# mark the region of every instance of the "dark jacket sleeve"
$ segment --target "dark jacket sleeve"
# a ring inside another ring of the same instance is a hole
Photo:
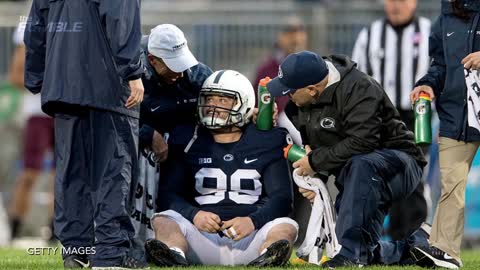
[[[44,0],[36,0],[33,1],[29,16],[25,29],[24,40],[26,50],[25,73],[25,87],[33,93],[39,93],[41,90],[43,82],[45,66],[46,46],[46,30],[48,11],[47,5]]]
[[[150,127],[149,125],[143,124],[140,129],[139,136],[139,145],[140,149],[142,149],[153,146],[152,145],[154,132],[155,132],[154,128]]]
[[[363,90],[358,87],[354,87],[350,96],[345,98],[345,102],[343,105],[343,125],[346,138],[331,147],[320,147],[313,150],[309,156],[309,162],[313,169],[318,172],[323,171],[331,171],[339,168],[354,155],[368,153],[372,152],[380,146],[380,137],[381,119],[378,114],[382,102],[383,96],[379,93],[383,93],[383,89],[376,83]]]
[[[164,173],[161,178],[166,182],[159,184],[159,189],[157,203],[159,211],[170,210],[174,210],[193,223],[193,219],[200,209],[194,206],[184,198],[192,197],[191,183],[189,186],[189,182],[193,179],[188,173],[187,166],[182,158],[183,154],[182,147],[177,145],[172,147],[171,155],[162,168]]]
[[[190,87],[199,91],[201,90],[202,86],[205,81],[213,72],[208,66],[202,63],[199,63],[198,65],[190,69],[192,71],[188,73],[190,83]]]
[[[140,78],[143,71],[143,67],[140,60],[140,43],[142,35],[141,33],[140,12],[140,5],[139,0],[101,0],[99,8],[99,13],[105,25],[107,38],[120,76],[126,80],[131,80]]]
[[[288,216],[292,210],[292,186],[290,181],[287,161],[283,159],[279,159],[266,168],[262,176],[264,179],[265,196],[263,200],[263,205],[256,211],[249,215],[256,229],[260,229],[265,224],[277,218]]]
[[[429,54],[432,60],[431,65],[426,75],[419,80],[416,84],[416,86],[425,85],[432,87],[436,96],[438,96],[443,89],[446,78],[446,65],[444,55],[442,27],[442,16],[440,16],[434,24],[432,28],[429,40]]]

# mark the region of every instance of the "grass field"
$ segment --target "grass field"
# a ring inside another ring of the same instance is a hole
[[[41,256],[29,255],[26,250],[12,249],[0,249],[0,270],[23,269],[47,270],[60,269],[64,269],[60,255],[43,255]],[[464,266],[462,269],[469,270],[480,269],[480,250],[476,251],[465,251],[462,255]],[[418,267],[379,266],[371,267],[367,269],[381,270],[386,269],[391,270],[395,270],[423,269]],[[192,267],[188,269],[236,269],[240,270],[247,269],[251,269],[253,268],[241,267]],[[309,269],[318,268],[317,266],[297,265],[291,265],[284,267],[291,269]],[[151,266],[150,269],[166,269],[164,268],[158,268]]]

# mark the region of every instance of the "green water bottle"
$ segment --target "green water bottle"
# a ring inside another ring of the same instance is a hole
[[[292,162],[295,162],[302,158],[306,155],[306,150],[301,147],[297,145],[293,144],[290,144],[283,149],[284,153],[284,158]],[[327,178],[326,180],[328,180],[329,173],[325,171],[319,171],[321,172],[317,172],[318,176],[323,180],[325,181],[325,177]]]
[[[421,93],[418,100],[414,103],[415,117],[415,141],[417,145],[430,145],[432,141],[431,116],[431,99],[429,95],[425,93]]]
[[[266,87],[267,83],[272,80],[268,77],[262,78],[259,83],[257,101],[258,99],[258,112],[257,121],[256,125],[258,130],[271,130],[273,126],[274,100],[269,92]]]
[[[288,146],[283,149],[284,153],[284,158],[287,159],[292,162],[296,162],[297,161],[306,155],[306,151],[301,147],[297,145],[293,144],[289,144]]]

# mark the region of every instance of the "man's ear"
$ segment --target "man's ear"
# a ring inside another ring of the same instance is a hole
[[[310,96],[315,97],[317,95],[317,91],[315,86],[314,85],[310,85],[308,86],[307,87],[307,91]]]

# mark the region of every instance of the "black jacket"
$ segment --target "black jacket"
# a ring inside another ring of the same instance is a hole
[[[24,40],[26,45],[25,86],[33,93],[42,93],[42,108],[46,113],[53,115],[57,112],[74,111],[79,107],[90,107],[112,111],[135,117],[139,117],[139,106],[133,109],[127,109],[125,105],[130,93],[127,81],[140,78],[143,70],[140,60],[140,53],[138,49],[140,45],[141,33],[139,0],[79,0],[75,1],[55,0],[34,0],[26,27]]]
[[[463,20],[454,15],[450,2],[442,0],[442,13],[433,26],[429,41],[429,53],[432,59],[432,62],[427,74],[415,84],[418,85],[427,85],[433,88],[436,98],[436,107],[440,121],[440,136],[463,141],[480,141],[480,134],[476,129],[468,127],[467,120],[467,90],[464,73],[464,69],[461,63],[462,59],[472,52],[480,51],[480,5],[479,1],[466,1],[468,9],[473,13],[469,20]]]
[[[373,79],[356,68],[356,64],[346,56],[340,55],[333,55],[324,59],[333,63],[340,74],[341,80],[326,88],[319,98],[315,105],[298,108],[290,102],[286,110],[287,114],[294,124],[300,131],[305,144],[309,144],[314,149],[309,156],[309,161],[314,171],[327,171],[336,174],[351,157],[358,154],[366,154],[378,149],[386,148],[399,150],[409,154],[423,167],[426,163],[422,151],[415,145],[413,132],[409,131],[401,120],[398,112],[380,85]]]
[[[172,131],[175,126],[187,124],[192,124],[196,122],[196,112],[198,97],[203,83],[213,72],[209,67],[201,63],[185,71],[182,78],[178,79],[174,84],[167,84],[163,82],[149,62],[147,57],[148,53],[147,48],[148,36],[142,37],[142,54],[141,59],[145,67],[145,71],[142,77],[145,90],[144,100],[141,105],[141,115],[140,120],[141,124],[140,137],[140,147],[142,148],[151,146],[154,129],[162,134]]]

